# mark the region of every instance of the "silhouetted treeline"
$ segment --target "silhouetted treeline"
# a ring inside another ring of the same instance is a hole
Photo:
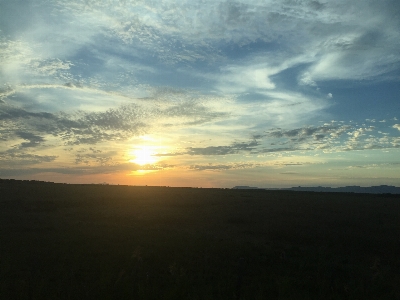
[[[7,179],[1,179],[0,177],[0,184],[54,184],[54,182],[45,181],[31,180],[25,180]]]

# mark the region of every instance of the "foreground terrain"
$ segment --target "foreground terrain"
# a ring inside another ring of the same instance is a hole
[[[2,182],[0,188],[0,298],[5,299],[322,299],[400,299],[400,197],[392,195],[344,194],[254,190],[239,190],[117,186],[10,183]]]

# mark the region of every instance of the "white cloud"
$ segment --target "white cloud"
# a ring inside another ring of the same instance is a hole
[[[306,85],[313,86],[317,87],[317,86],[316,82],[312,79],[311,74],[308,72],[306,72],[302,74],[299,80],[299,83],[302,85]]]
[[[262,66],[258,65],[251,66],[234,66],[226,67],[222,69],[222,75],[218,76],[220,82],[217,88],[223,92],[234,93],[241,93],[246,92],[250,90],[255,89],[267,90],[275,88],[275,84],[271,81],[270,76],[275,74],[280,70],[275,67]]]
[[[49,60],[31,60],[29,64],[30,67],[37,72],[44,75],[55,75],[58,71],[63,70],[69,70],[70,68],[73,64],[70,62],[64,62],[59,59],[51,59]]]

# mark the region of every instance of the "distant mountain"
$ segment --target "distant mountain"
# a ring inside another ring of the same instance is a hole
[[[400,194],[400,187],[384,185],[378,186],[365,187],[357,186],[351,186],[339,187],[335,188],[318,186],[316,187],[300,187],[302,186],[287,188],[262,188],[246,186],[236,186],[232,189],[254,189],[277,190],[301,191],[318,192],[335,192],[356,193],[360,193],[383,194]]]
[[[327,192],[338,192],[357,193],[361,193],[384,194],[400,194],[400,187],[391,186],[385,185],[382,185],[378,186],[365,187],[355,186],[348,186],[335,188],[325,187],[317,186],[319,187],[293,187],[288,190],[300,191],[304,191]]]

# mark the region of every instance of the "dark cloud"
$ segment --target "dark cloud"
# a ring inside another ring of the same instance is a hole
[[[300,150],[304,150],[306,149],[301,149],[293,147],[281,147],[279,148],[268,148],[262,149],[258,152],[261,153],[269,153],[280,152],[284,152]]]
[[[214,112],[200,103],[198,103],[195,101],[190,100],[182,103],[178,103],[178,104],[159,111],[158,114],[161,116],[169,118],[180,118],[184,117],[189,120],[183,122],[184,125],[197,125],[212,121],[219,118],[226,117],[228,114],[221,112]]]
[[[268,132],[264,135],[258,135],[259,138],[264,137],[275,140],[277,139],[280,141],[271,143],[272,144],[282,145],[289,144],[295,145],[301,143],[307,142],[310,140],[311,144],[311,139],[318,142],[322,142],[327,136],[337,138],[352,128],[347,125],[341,125],[327,124],[322,126],[312,126],[306,127],[287,130],[279,129],[274,129]]]
[[[255,134],[253,136],[252,134],[252,138],[255,140],[260,139],[265,136],[262,134]]]
[[[216,165],[212,164],[194,165],[191,165],[188,169],[202,171],[208,170],[215,171],[236,169],[240,169],[251,168],[256,166],[258,166],[254,164],[250,164],[242,163],[243,164],[238,163],[236,164],[220,164]]]
[[[298,136],[300,131],[299,129],[293,129],[295,130],[291,130],[284,132],[284,134],[285,136],[290,137]]]
[[[136,105],[132,104],[128,105],[122,106],[116,109],[110,109],[105,112],[95,113],[83,113],[83,116],[77,121],[83,124],[88,125],[100,128],[104,130],[119,131],[133,132],[133,133],[137,131],[137,127],[141,127],[145,126],[142,120],[146,118],[145,112]]]
[[[277,138],[279,138],[283,137],[283,135],[282,131],[274,131],[270,133],[269,136]]]
[[[216,171],[242,169],[254,168],[259,167],[271,167],[271,164],[257,163],[229,163],[227,164],[201,164],[191,165],[188,169],[202,171],[207,170]],[[313,164],[308,162],[307,163],[289,162],[277,162],[272,165],[275,166],[283,167],[290,166],[301,166],[307,164]],[[290,173],[294,174],[297,172],[287,172],[288,174]]]
[[[131,163],[123,163],[125,164],[105,165],[99,165],[87,167],[87,166],[80,167],[48,168],[19,168],[14,165],[12,168],[0,168],[0,176],[8,176],[31,175],[43,173],[56,173],[70,175],[85,175],[108,174],[117,173],[123,171],[127,172],[131,171],[144,170],[159,170],[172,167],[168,165],[149,165],[143,166]]]
[[[198,148],[192,147],[187,148],[187,152],[184,154],[195,155],[221,155],[236,154],[243,151],[249,152],[255,149],[259,144],[256,140],[246,143],[242,143],[236,142],[229,146],[211,146],[202,148]]]
[[[207,155],[205,156],[214,155],[223,155],[236,154],[242,152],[250,152],[255,151],[260,144],[257,140],[253,140],[249,142],[234,142],[228,146],[220,146],[198,147],[189,147],[185,149],[187,151],[180,152],[155,154],[154,156],[167,156],[190,155]]]
[[[320,130],[322,129],[318,127],[316,128],[307,127],[309,128],[303,128],[301,131],[301,135],[306,136],[310,136],[314,134],[314,133],[319,131]]]
[[[343,124],[337,125],[333,123],[313,127],[311,126],[287,130],[281,129],[274,129],[263,134],[252,134],[253,140],[246,142],[234,142],[229,145],[202,147],[191,147],[184,149],[187,151],[158,154],[155,156],[203,155],[205,156],[220,155],[229,155],[242,153],[255,154],[261,154],[285,152],[321,150],[328,151],[341,151],[366,150],[392,148],[398,148],[400,146],[395,137],[389,137],[384,141],[375,137],[372,138],[373,135],[360,135],[359,132],[371,132],[376,129],[371,127],[365,128],[360,128],[355,124],[352,126]]]
[[[186,154],[193,155],[220,155],[235,154],[239,152],[238,149],[236,149],[231,146],[211,146],[207,147],[201,148],[188,147],[187,150]]]
[[[233,166],[225,165],[191,165],[189,168],[189,169],[194,170],[204,171],[205,170],[228,170],[233,168]]]
[[[278,129],[267,133],[267,137],[268,136],[276,138],[287,137],[293,138],[291,137],[297,137],[302,138],[309,137],[317,133],[322,133],[331,132],[339,128],[339,126],[327,125],[323,125],[325,126],[313,127],[307,127],[288,130]]]
[[[101,165],[105,165],[110,164],[111,160],[112,161],[113,157],[117,155],[117,151],[113,151],[103,152],[95,150],[92,148],[89,149],[93,152],[91,153],[77,153],[75,157],[75,163],[78,164],[85,164],[89,165],[90,164]]]
[[[57,157],[58,156],[29,154],[21,151],[17,149],[11,149],[11,150],[0,152],[0,162],[3,167],[7,166],[26,165],[30,165],[42,163],[50,162],[54,161]]]
[[[171,153],[157,153],[152,156],[161,157],[176,156],[187,154],[186,152],[175,152]]]
[[[148,126],[145,123],[148,116],[136,105],[127,105],[114,109],[110,109],[104,112],[97,112],[91,113],[83,112],[79,112],[74,115],[61,114],[57,121],[56,126],[57,134],[67,145],[96,144],[100,142],[109,141],[124,140],[132,136],[143,133]]]
[[[68,82],[64,84],[65,87],[74,88],[81,88],[84,86],[79,82]]]
[[[342,148],[341,150],[345,151],[364,150],[374,150],[391,148],[395,148],[399,149],[400,147],[400,143],[399,145],[387,144],[369,144],[365,142],[361,142],[354,145],[348,145]]]
[[[252,140],[254,141],[246,142],[248,143],[242,142],[243,143],[236,142],[232,144],[232,147],[235,149],[242,151],[250,151],[252,150],[259,145],[259,142],[256,140]]]
[[[162,109],[156,106],[151,109],[145,109],[135,104],[125,105],[102,112],[90,112],[80,111],[73,113],[68,113],[60,112],[55,114],[44,112],[31,112],[24,109],[6,105],[2,105],[0,112],[0,120],[7,121],[7,128],[1,128],[10,132],[14,131],[23,132],[26,138],[30,134],[33,139],[25,138],[31,141],[23,145],[23,147],[31,147],[44,140],[38,140],[39,134],[50,134],[60,138],[66,145],[95,144],[101,142],[108,141],[125,140],[133,136],[143,134],[151,128],[152,122],[158,119],[164,119],[181,120],[178,122],[172,122],[171,127],[178,124],[189,125],[196,125],[205,123],[227,115],[224,113],[214,112],[202,105],[193,101],[189,101],[181,103],[170,105],[166,108]]]
[[[20,145],[21,148],[36,147],[40,145],[40,143],[44,141],[44,138],[40,136],[27,132],[26,132],[19,131],[15,134],[19,137],[26,140],[29,140],[29,142],[25,142]]]
[[[27,119],[28,118],[49,119],[54,119],[55,117],[53,114],[45,112],[41,112],[37,113],[33,112],[29,112],[23,109],[10,106],[6,105],[2,105],[1,107],[0,114],[0,120],[13,120],[23,118]]]
[[[309,6],[313,9],[318,11],[323,9],[325,6],[324,4],[318,1],[310,1]]]
[[[6,106],[0,111],[0,120],[8,121],[8,130],[16,129],[15,134],[20,137],[31,141],[22,145],[24,147],[30,147],[35,146],[40,142],[45,140],[37,134],[49,134],[60,137],[67,145],[91,144],[95,144],[99,142],[125,139],[142,131],[146,126],[142,121],[146,119],[142,112],[133,104],[128,106],[123,106],[117,109],[111,109],[104,112],[87,113],[82,111],[72,114],[61,113],[55,114],[44,112],[29,112],[21,108]]]

